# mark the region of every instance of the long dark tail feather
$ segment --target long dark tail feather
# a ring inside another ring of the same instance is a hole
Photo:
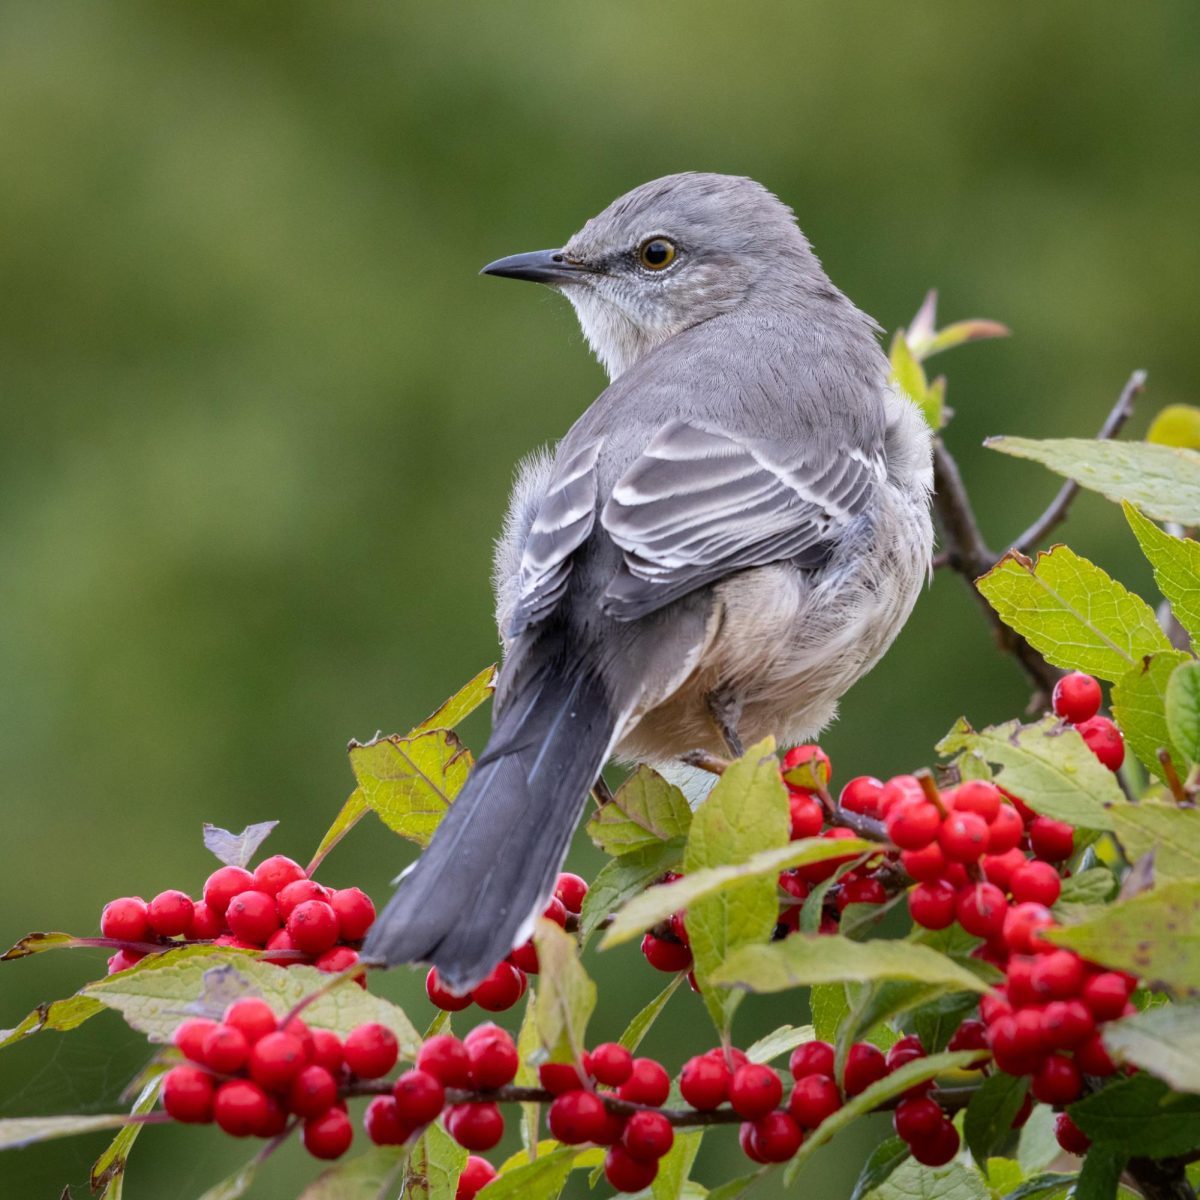
[[[548,902],[586,797],[605,763],[618,716],[601,680],[587,667],[547,663],[507,702],[485,750],[467,782],[439,826],[431,842],[376,921],[363,948],[363,959],[377,963],[432,962],[446,985],[461,992],[475,985],[510,952],[524,924]]]

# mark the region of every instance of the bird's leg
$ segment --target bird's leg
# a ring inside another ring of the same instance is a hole
[[[737,726],[741,716],[742,707],[741,700],[729,690],[719,688],[706,695],[706,702],[712,717],[732,757],[739,758],[744,754],[744,748],[737,730]]]

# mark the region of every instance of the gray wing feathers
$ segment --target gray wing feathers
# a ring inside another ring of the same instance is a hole
[[[612,580],[601,603],[607,614],[621,620],[634,620],[732,571],[789,558],[814,567],[825,560],[842,527],[862,511],[884,465],[850,449],[834,454],[794,445],[784,447],[764,439],[741,439],[678,419],[663,427],[621,479],[600,515],[603,526],[624,554],[624,567]]]

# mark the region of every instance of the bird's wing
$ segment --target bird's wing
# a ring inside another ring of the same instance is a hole
[[[558,602],[566,588],[575,551],[586,541],[594,526],[598,495],[596,465],[602,442],[598,440],[586,444],[555,467],[525,541],[518,574],[517,599],[508,632],[512,638],[542,620]]]
[[[815,446],[741,437],[691,421],[674,420],[662,427],[617,483],[600,516],[603,527],[624,553],[624,564],[611,581],[600,603],[605,612],[619,620],[635,620],[706,584],[737,570],[787,559],[812,568],[826,561],[845,526],[865,508],[870,492],[884,473],[883,461],[849,445],[832,454]]]

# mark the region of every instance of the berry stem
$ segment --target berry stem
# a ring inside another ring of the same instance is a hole
[[[931,771],[927,768],[921,768],[914,773],[926,797],[934,806],[943,819],[947,818],[948,813]]]
[[[1182,805],[1190,805],[1191,799],[1177,772],[1170,752],[1164,747],[1157,750],[1156,755],[1162,767],[1166,781],[1177,804]]]
[[[698,750],[688,752],[681,756],[681,760],[686,764],[720,777],[730,765],[728,760],[706,751]]]

